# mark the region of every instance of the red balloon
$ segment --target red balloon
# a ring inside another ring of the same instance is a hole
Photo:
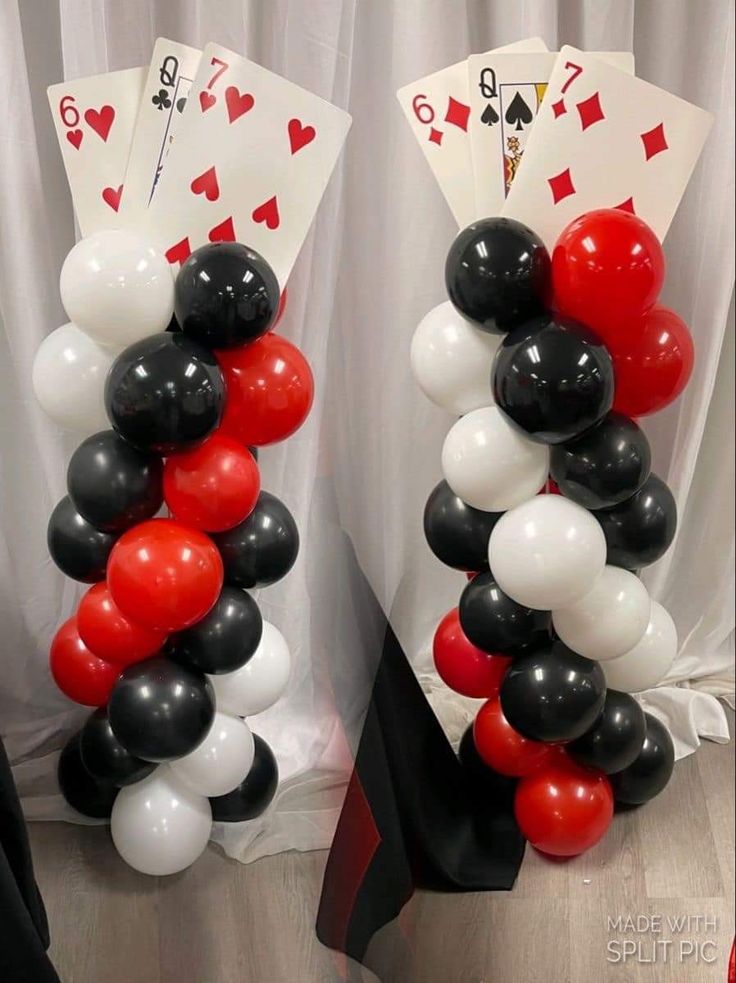
[[[202,619],[217,601],[223,582],[223,564],[219,553],[213,542],[204,533],[171,519],[153,519],[139,524],[122,535],[113,548],[108,561],[107,580],[113,600],[126,616],[148,627],[168,632],[183,630]]]
[[[472,644],[463,631],[459,621],[458,609],[454,608],[447,613],[440,623],[435,633],[433,644],[433,652],[435,665],[440,676],[449,688],[467,697],[479,698],[497,695],[503,677],[512,660],[508,657],[497,654],[488,654]]]
[[[538,495],[543,495],[547,494],[558,495],[562,494],[556,482],[550,477],[548,477],[547,481],[540,491],[539,490]]]
[[[580,321],[598,332],[607,343],[609,336],[624,328],[628,320],[639,316],[656,302],[664,280],[665,262],[662,247],[654,232],[634,214],[615,208],[591,211],[577,218],[564,229],[557,241],[552,254],[552,286],[555,306],[561,314]]]
[[[144,626],[127,618],[113,601],[107,583],[103,581],[90,588],[82,598],[77,613],[77,626],[81,640],[97,657],[119,664],[120,668],[154,655],[161,649],[167,637],[166,632]]]
[[[254,508],[260,491],[260,476],[257,463],[249,450],[233,438],[216,432],[195,449],[169,457],[165,462],[163,482],[165,501],[174,518],[204,531],[219,532],[229,529],[244,521]]]
[[[636,321],[631,323],[625,332],[613,335],[605,341],[614,364],[615,390],[613,409],[629,416],[636,417],[653,413],[665,407],[680,395],[690,379],[694,362],[694,348],[692,338],[687,326],[675,312],[661,305],[657,305]]]
[[[540,770],[522,779],[517,787],[515,799],[515,816],[522,833],[537,850],[555,856],[576,856],[596,844],[605,834],[613,818],[614,802],[610,781],[603,772],[579,766],[569,759],[558,758]]]
[[[76,617],[71,617],[59,628],[52,642],[50,652],[50,669],[57,686],[69,699],[87,706],[102,706],[106,704],[122,667],[103,660],[89,650],[79,635]]]
[[[550,762],[560,751],[558,746],[537,741],[525,737],[509,725],[502,711],[497,692],[479,711],[475,719],[473,730],[474,741],[479,755],[488,766],[501,774],[514,777],[528,775]]]
[[[215,352],[226,381],[227,395],[220,431],[247,445],[260,446],[280,441],[290,436],[302,425],[312,405],[314,388],[312,373],[306,360],[298,348],[282,337],[273,333],[268,333],[242,347]]]

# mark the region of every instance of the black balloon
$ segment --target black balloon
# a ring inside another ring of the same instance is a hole
[[[677,526],[677,507],[673,496],[667,485],[653,472],[636,494],[623,503],[613,508],[596,512],[595,516],[603,529],[607,545],[607,563],[631,570],[637,570],[653,563],[664,555],[673,540]]]
[[[251,596],[238,587],[224,586],[213,608],[203,619],[188,629],[170,636],[166,648],[166,655],[178,662],[209,674],[228,673],[241,667],[252,657],[260,641],[262,632],[262,618],[257,604]]]
[[[638,756],[627,768],[610,777],[615,801],[625,805],[641,805],[658,795],[668,783],[674,769],[675,753],[673,742],[668,730],[658,719],[647,713],[645,717],[646,723],[646,736]]]
[[[175,313],[183,333],[208,348],[228,348],[242,345],[264,334],[273,322],[279,304],[279,285],[272,268],[259,253],[238,242],[220,242],[203,246],[193,252],[182,266],[175,283]]]
[[[239,525],[222,533],[211,535],[223,559],[226,583],[245,588],[263,587],[276,582],[288,573],[296,559],[299,547],[299,537],[296,523],[286,506],[275,496],[262,490],[252,513]]]
[[[544,742],[572,741],[580,737],[594,725],[604,707],[606,688],[604,675],[599,663],[587,659],[573,652],[557,640],[551,647],[521,656],[511,664],[503,681],[500,692],[501,707],[508,722],[524,736]]]
[[[262,814],[271,802],[278,787],[278,766],[274,755],[268,744],[259,735],[254,735],[255,753],[253,764],[245,779],[231,792],[221,796],[210,798],[213,821],[238,822],[253,819]]]
[[[501,590],[490,572],[483,572],[474,577],[466,586],[460,598],[459,607],[459,621],[464,633],[473,644],[486,652],[518,656],[550,643],[551,613],[524,607],[513,600]]]
[[[459,233],[449,250],[445,266],[445,281],[450,300],[459,311],[489,332],[505,332],[543,312],[550,279],[550,257],[542,241],[531,229],[513,219],[487,218],[472,224]]]
[[[94,583],[105,579],[107,559],[119,535],[96,529],[77,512],[69,496],[65,496],[55,507],[49,520],[47,531],[47,546],[52,559],[62,572],[73,579],[87,583]]]
[[[123,438],[142,450],[166,455],[189,449],[201,443],[219,424],[225,399],[225,384],[218,364],[211,352],[182,334],[162,332],[148,337],[126,348],[113,363],[106,380],[105,399],[107,414],[114,428]]]
[[[113,532],[120,532],[156,514],[163,502],[163,489],[162,484],[163,466],[161,458],[141,451],[125,441],[113,430],[106,430],[87,437],[72,455],[67,472],[67,484],[70,498],[78,512],[96,528]]]
[[[430,548],[437,558],[449,566],[460,570],[477,572],[488,569],[488,543],[492,530],[502,514],[482,511],[471,507],[461,500],[450,488],[444,479],[434,488],[427,501],[424,512],[424,533]]]
[[[162,762],[182,757],[196,748],[205,737],[213,721],[215,710],[215,698],[212,685],[203,673],[175,663],[164,657],[155,657],[126,667],[115,684],[108,705],[109,720],[115,737],[131,755],[152,762]]]
[[[110,817],[113,805],[119,789],[113,784],[99,781],[89,773],[83,764],[80,752],[80,734],[76,733],[68,741],[61,753],[57,767],[57,775],[60,788],[65,800],[78,812],[90,818],[105,819]]]
[[[121,745],[112,730],[106,708],[100,707],[90,715],[80,733],[79,744],[82,763],[88,772],[96,779],[120,787],[132,784],[146,777],[155,769],[156,765],[133,756]]]
[[[574,440],[552,447],[549,471],[562,493],[567,497],[590,510],[612,507],[629,499],[639,490],[649,476],[651,468],[651,453],[649,443],[641,428],[630,418],[612,411],[598,425]]]
[[[517,427],[532,439],[542,443],[555,444],[571,440],[597,424],[611,408],[614,392],[614,376],[612,360],[601,341],[582,324],[552,315],[546,315],[529,321],[512,332],[504,339],[496,354],[492,374],[492,384],[496,403]]]
[[[646,725],[644,712],[634,698],[628,694],[609,689],[606,694],[605,703],[600,717],[589,731],[567,746],[567,751],[580,764],[596,768],[610,775],[621,771],[631,765],[640,753],[645,739]]]

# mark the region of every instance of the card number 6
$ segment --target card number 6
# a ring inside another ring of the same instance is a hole
[[[417,94],[412,101],[412,108],[415,115],[419,122],[425,125],[432,123],[435,117],[435,112],[431,105],[427,102],[427,98],[425,94]]]

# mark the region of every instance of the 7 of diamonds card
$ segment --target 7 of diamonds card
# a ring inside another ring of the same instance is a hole
[[[628,75],[591,54],[567,46],[562,49],[555,64],[543,102],[525,149],[524,161],[509,192],[502,214],[520,220],[534,229],[551,248],[564,226],[590,209],[619,207],[639,215],[663,241],[713,122],[711,114],[643,80]]]

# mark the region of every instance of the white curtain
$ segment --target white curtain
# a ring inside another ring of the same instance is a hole
[[[344,154],[289,284],[289,304],[282,331],[305,350],[315,371],[318,394],[312,417],[296,437],[262,454],[263,485],[287,501],[302,530],[302,557],[287,579],[259,595],[264,615],[285,632],[296,666],[286,697],[252,724],[275,747],[284,781],[269,814],[251,823],[219,828],[215,837],[243,861],[291,847],[309,849],[329,844],[368,693],[378,638],[361,602],[346,536],[453,737],[475,709],[439,685],[431,667],[430,640],[439,617],[457,601],[464,580],[435,561],[423,540],[421,518],[426,496],[439,478],[439,449],[451,420],[421,397],[409,374],[408,345],[418,319],[443,299],[443,261],[456,228],[395,101],[397,87],[475,52],[538,34],[554,49],[567,42],[590,49],[633,49],[638,74],[714,112],[716,124],[666,243],[669,272],[664,299],[692,325],[698,361],[689,390],[675,405],[645,423],[659,471],[678,498],[681,528],[673,548],[644,578],[678,623],[682,649],[668,685],[645,696],[648,705],[671,722],[680,755],[696,748],[700,736],[727,739],[725,718],[716,698],[733,691],[733,282],[733,29],[731,0],[343,0],[64,0],[3,0],[0,4],[0,70],[4,125],[0,148],[0,401],[2,536],[0,540],[0,610],[2,614],[0,725],[29,817],[70,817],[56,789],[53,771],[57,749],[83,714],[56,691],[47,669],[48,644],[56,627],[72,610],[81,591],[54,568],[44,547],[47,516],[62,493],[66,460],[76,441],[53,427],[34,404],[30,389],[31,360],[42,338],[64,320],[58,296],[59,266],[75,238],[73,215],[44,92],[52,82],[146,63],[159,34],[199,46],[212,39],[245,54],[352,112],[355,121]]]

